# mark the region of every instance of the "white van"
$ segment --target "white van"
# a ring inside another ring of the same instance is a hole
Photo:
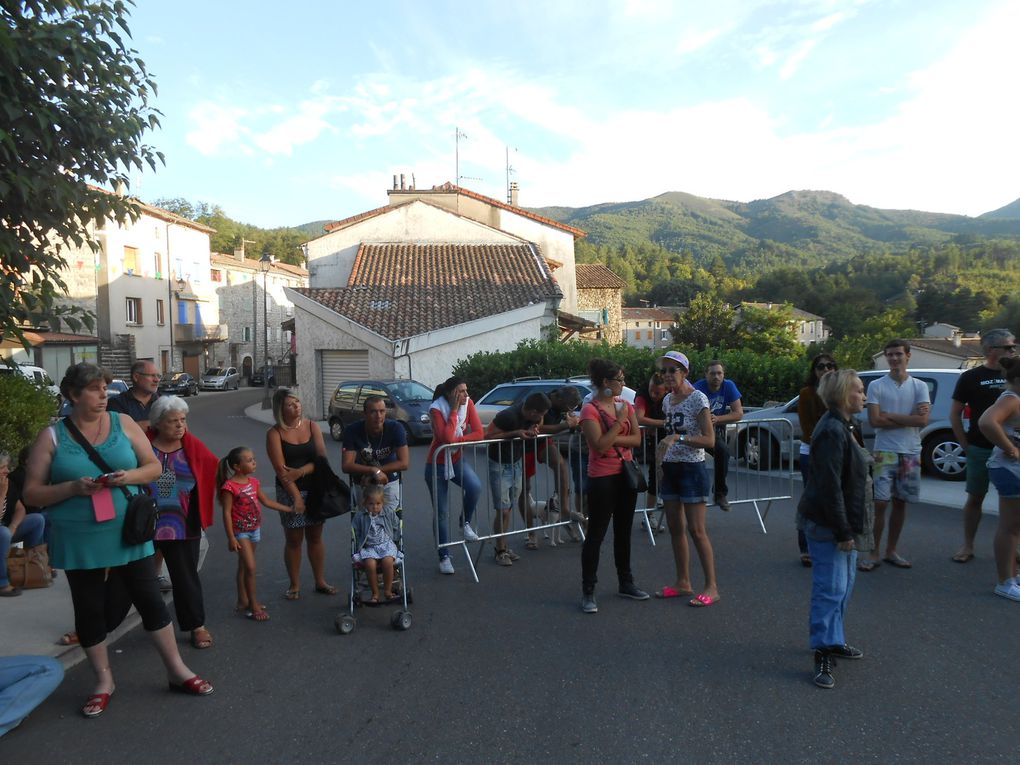
[[[12,374],[19,373],[24,377],[29,380],[44,388],[56,397],[60,398],[60,392],[59,388],[49,376],[45,369],[37,366],[18,364],[11,366],[0,360],[0,374]]]

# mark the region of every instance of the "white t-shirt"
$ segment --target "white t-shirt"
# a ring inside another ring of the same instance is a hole
[[[702,410],[709,408],[709,402],[704,393],[695,388],[681,403],[674,403],[672,393],[668,393],[661,402],[665,421],[665,429],[668,434],[704,435],[701,431],[698,417]],[[705,461],[705,452],[703,448],[693,447],[678,441],[670,446],[663,458],[663,462],[685,462],[692,463]]]
[[[920,403],[931,403],[927,384],[909,375],[905,381],[898,383],[888,374],[870,383],[867,394],[867,405],[877,404],[881,412],[897,414],[913,414]],[[893,452],[900,454],[919,454],[921,450],[920,427],[893,427],[891,428],[876,428],[874,450]]]

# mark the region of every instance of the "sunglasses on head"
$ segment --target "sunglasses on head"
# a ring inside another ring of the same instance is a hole
[[[833,370],[837,369],[837,365],[833,362],[820,362],[815,365],[815,369],[820,370]]]

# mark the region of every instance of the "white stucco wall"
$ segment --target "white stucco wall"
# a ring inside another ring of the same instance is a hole
[[[522,239],[421,202],[413,202],[325,235],[307,243],[309,278],[309,286],[313,288],[341,288],[347,285],[360,244],[397,242],[416,243],[438,242],[460,244],[496,243],[503,244],[520,244]]]

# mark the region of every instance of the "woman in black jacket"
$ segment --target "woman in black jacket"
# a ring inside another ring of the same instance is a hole
[[[815,653],[815,684],[823,688],[833,688],[835,683],[832,671],[836,658],[861,659],[863,652],[846,644],[844,632],[844,618],[854,583],[857,553],[871,550],[874,513],[870,472],[871,457],[864,448],[856,415],[863,411],[865,403],[864,385],[854,370],[842,370],[824,376],[817,391],[828,409],[813,429],[811,453],[811,476],[798,506],[813,563],[813,582],[810,611],[810,644]]]

